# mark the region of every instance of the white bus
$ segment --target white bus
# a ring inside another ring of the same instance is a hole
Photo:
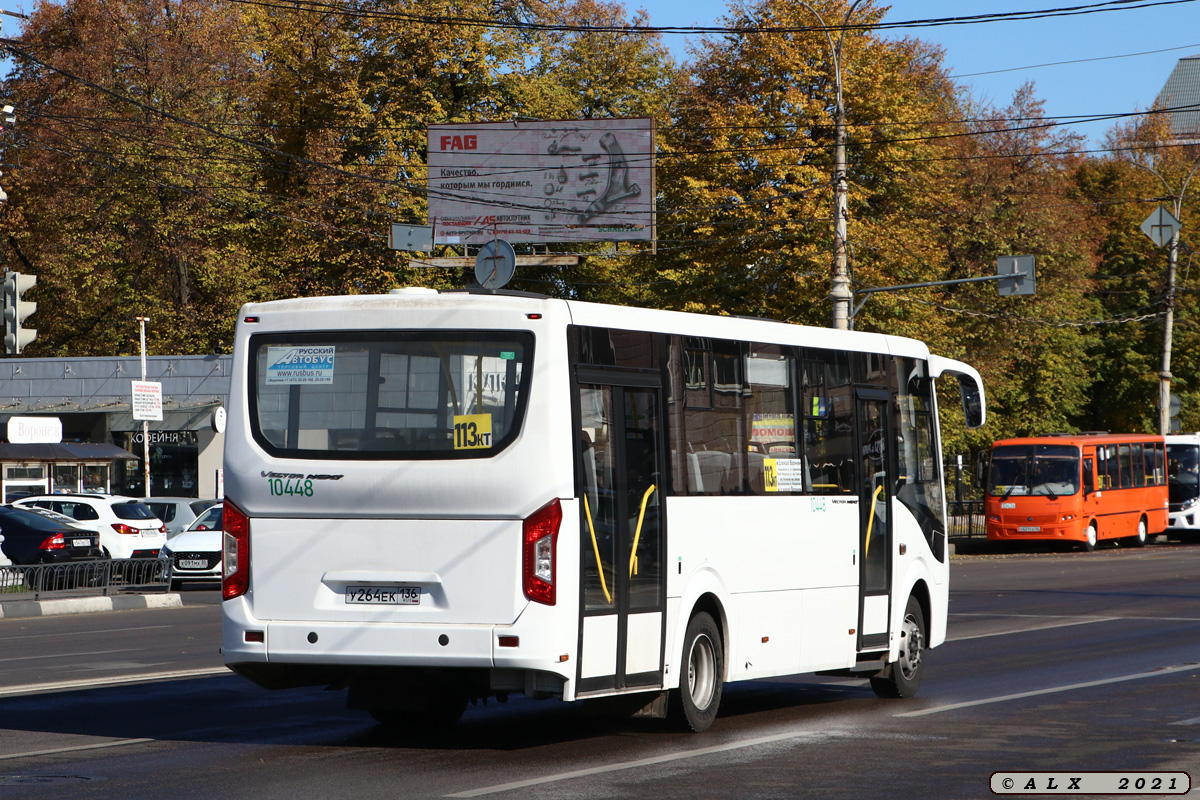
[[[1169,539],[1190,540],[1200,540],[1200,432],[1165,435],[1168,479],[1168,526],[1165,532]]]
[[[238,319],[225,451],[223,658],[232,670],[267,688],[319,685],[348,688],[348,703],[387,724],[449,726],[471,700],[514,693],[572,701],[628,694],[644,715],[662,716],[669,706],[697,732],[712,724],[726,682],[812,672],[858,675],[883,696],[909,696],[921,680],[924,650],[945,641],[949,558],[934,380],[946,372],[958,377],[968,426],[983,424],[984,402],[979,373],[910,339],[754,320],[610,306],[506,292],[449,292],[412,288],[385,295],[296,299],[244,306]]]

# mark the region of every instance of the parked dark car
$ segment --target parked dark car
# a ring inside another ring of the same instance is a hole
[[[23,565],[58,563],[82,560],[92,560],[104,558],[98,542],[99,534],[31,511],[10,506],[0,506],[0,533],[4,538],[0,549],[14,564]]]

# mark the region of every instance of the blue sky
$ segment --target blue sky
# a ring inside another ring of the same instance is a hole
[[[969,86],[977,99],[1004,107],[1021,84],[1032,81],[1049,117],[1061,117],[1124,113],[1150,107],[1180,57],[1200,54],[1200,0],[1151,5],[1162,0],[1136,0],[1126,10],[1023,21],[1006,21],[893,30],[888,36],[908,35],[943,46],[946,65],[962,84]],[[885,19],[889,22],[1040,10],[1095,4],[1099,0],[894,0]],[[653,26],[718,25],[728,6],[723,0],[628,0],[628,8],[646,8]],[[1097,143],[1112,123],[1072,124],[1073,129]],[[665,39],[678,58],[686,57],[685,42],[695,37],[669,34]]]

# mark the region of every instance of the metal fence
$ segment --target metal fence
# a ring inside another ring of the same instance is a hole
[[[986,522],[984,512],[984,502],[980,501],[957,501],[948,503],[949,518],[948,523],[948,536],[951,541],[969,539],[986,539]]]
[[[0,599],[8,600],[41,599],[44,595],[63,596],[69,594],[73,596],[106,595],[124,592],[155,590],[167,591],[170,587],[169,563],[164,559],[148,558],[144,559],[111,559],[25,566],[11,565],[0,566]]]

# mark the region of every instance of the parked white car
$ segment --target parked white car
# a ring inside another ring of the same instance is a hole
[[[200,499],[188,497],[149,497],[141,500],[166,526],[168,539],[184,531],[202,514],[208,509],[219,502],[217,499]]]
[[[222,559],[223,539],[222,526],[223,504],[217,504],[206,511],[185,531],[170,538],[161,550],[160,557],[169,562],[171,589],[184,582],[215,582],[219,584],[222,578]]]
[[[77,526],[98,532],[100,544],[106,556],[115,559],[138,558],[155,558],[166,541],[166,528],[144,503],[134,498],[104,494],[55,494],[26,497],[12,504],[18,507],[33,507],[49,509],[71,518]]]

